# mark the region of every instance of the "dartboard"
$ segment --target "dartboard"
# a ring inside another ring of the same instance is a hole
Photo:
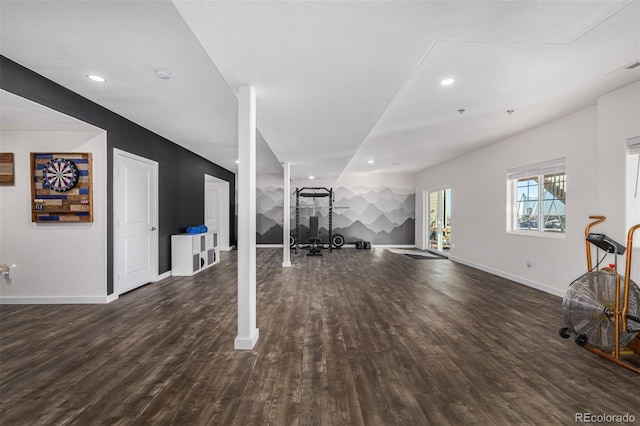
[[[43,169],[43,187],[59,192],[63,192],[71,189],[77,184],[79,173],[77,167],[73,161],[60,158],[56,158],[48,162]]]

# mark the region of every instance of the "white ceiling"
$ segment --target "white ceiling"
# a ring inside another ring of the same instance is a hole
[[[91,131],[100,132],[101,130],[91,125],[28,100],[0,89],[0,129],[3,131]]]
[[[172,5],[169,1],[2,1],[0,5],[0,52],[10,59],[155,132],[232,171],[237,170],[237,99]],[[281,172],[281,167],[259,133],[257,147],[259,159],[258,169],[264,172]],[[170,69],[172,76],[170,80],[159,80],[155,75],[156,68]],[[85,76],[90,73],[104,76],[108,82],[102,85],[91,82]]]
[[[292,161],[292,177],[296,180],[312,175],[322,179],[336,179],[341,173],[415,172],[596,102],[597,96],[640,78],[640,71],[619,70],[640,57],[640,1],[362,1],[356,2],[196,1],[24,2],[1,0],[1,54],[233,171],[237,154],[237,102],[234,92],[238,85],[249,84],[256,88],[258,127],[269,147],[259,138],[259,171],[280,173],[279,161]],[[107,84],[98,85],[84,78],[90,71],[107,77]],[[156,79],[153,71],[159,67],[171,69],[171,80]],[[456,84],[443,88],[438,82],[445,76],[455,76]]]

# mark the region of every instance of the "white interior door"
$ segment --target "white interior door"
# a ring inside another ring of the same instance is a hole
[[[158,163],[126,152],[114,149],[114,228],[115,236],[114,240],[116,269],[115,274],[115,290],[119,295],[152,281],[157,278],[158,270]]]
[[[204,175],[205,183],[205,212],[204,210],[205,225],[211,229],[218,231],[219,239],[221,250],[229,250],[229,226],[230,216],[229,193],[229,182],[220,179],[206,174]]]
[[[213,230],[218,231],[219,229],[219,219],[218,221],[219,213],[219,190],[212,187],[212,185],[205,183],[205,224],[209,230]]]

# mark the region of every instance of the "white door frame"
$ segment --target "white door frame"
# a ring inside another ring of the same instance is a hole
[[[155,278],[158,278],[159,252],[159,185],[158,162],[115,148],[113,148],[113,267],[114,271],[113,278],[114,285],[113,294],[117,296],[129,290],[123,291],[120,284],[119,275],[121,266],[119,260],[119,249],[122,237],[118,226],[119,214],[119,209],[123,201],[121,197],[124,193],[118,185],[118,168],[121,164],[121,157],[127,157],[145,163],[153,167],[153,178],[155,181],[155,192],[154,196],[155,202],[155,216],[153,219],[157,229],[152,240],[151,261],[152,268],[155,268]]]
[[[423,195],[423,232],[422,239],[424,250],[431,251],[449,257],[449,253],[442,250],[432,249],[430,246],[430,236],[431,230],[430,221],[429,198],[430,193],[437,192],[438,201],[437,203],[439,207],[443,200],[443,191],[447,190],[451,190],[451,186],[442,186],[424,190]],[[442,218],[442,223],[439,224],[436,231],[440,242],[442,236],[442,228],[444,225],[444,218]]]
[[[422,237],[422,245],[421,249],[427,250],[429,246],[429,239],[430,227],[429,222],[430,218],[429,211],[429,196],[430,190],[423,190],[423,206],[422,230],[423,228]]]

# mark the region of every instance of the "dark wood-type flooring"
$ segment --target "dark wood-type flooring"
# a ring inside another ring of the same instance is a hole
[[[140,288],[107,305],[0,305],[0,425],[122,424],[229,425],[459,425],[573,424],[576,411],[597,414],[633,414],[640,423],[640,377],[558,337],[561,320],[561,299],[447,260],[416,260],[380,248],[372,251],[344,249],[318,257],[292,255],[293,268],[281,269],[281,249],[259,249],[258,254],[258,325],[261,337],[253,351],[233,351],[236,328],[236,252],[225,253],[221,263],[192,278],[171,278]]]

